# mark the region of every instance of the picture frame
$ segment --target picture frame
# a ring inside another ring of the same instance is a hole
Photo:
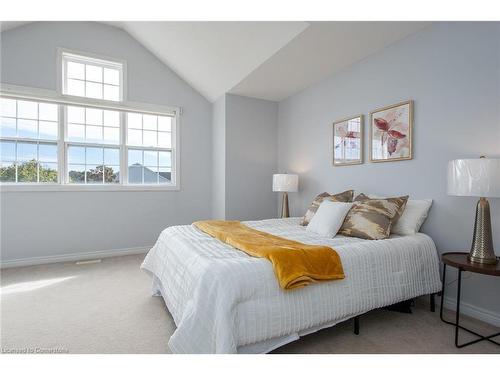
[[[332,126],[333,130],[332,140],[333,138],[333,166],[340,166],[357,165],[363,163],[363,148],[364,144],[363,139],[364,116],[361,114],[334,122]]]
[[[412,144],[413,122],[413,101],[409,100],[403,102],[377,109],[370,113],[370,162],[386,162],[408,160],[413,158]]]

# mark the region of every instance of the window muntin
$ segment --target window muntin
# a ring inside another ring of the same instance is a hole
[[[171,148],[172,140],[172,117],[135,113],[127,113],[127,144],[133,146],[155,147],[166,148]]]
[[[57,143],[52,143],[36,141],[22,141],[14,140],[10,141],[4,140],[0,140],[0,182],[23,183],[58,183],[58,162]]]
[[[57,147],[58,129],[58,105],[54,104],[35,101],[0,98],[0,182],[21,183],[58,183],[58,151]]]
[[[129,184],[166,184],[171,183],[172,179],[172,151],[158,151],[143,149],[136,149],[128,148],[128,180]]]
[[[111,61],[93,58],[81,55],[63,52],[62,54],[63,78],[63,94],[101,100],[114,101],[123,101],[123,64]]]
[[[78,106],[66,106],[67,150],[67,183],[72,184],[115,184],[120,183],[120,147],[105,147],[109,144],[120,146],[121,115],[119,111],[106,110],[98,108]],[[90,144],[88,146],[81,144]]]
[[[67,106],[67,140],[77,142],[97,143],[120,144],[120,112],[94,108],[71,106]]]
[[[128,184],[168,184],[172,183],[172,117],[130,112],[126,113],[127,143]]]
[[[148,114],[128,112],[126,115],[127,138],[128,184],[168,184],[172,182],[172,117]]]
[[[48,140],[57,140],[58,136],[58,104],[53,104],[34,101],[19,100],[4,98],[0,98],[0,109],[1,113],[0,124],[0,137]]]
[[[69,145],[67,154],[68,172],[68,183],[73,184],[116,184],[120,182],[120,148],[85,146],[77,146]]]

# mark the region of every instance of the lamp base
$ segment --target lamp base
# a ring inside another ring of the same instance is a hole
[[[493,246],[492,235],[490,211],[489,203],[487,199],[483,197],[481,197],[478,202],[476,208],[476,215],[475,219],[473,239],[470,253],[467,259],[471,262],[483,264],[496,264],[498,260],[495,254]]]
[[[288,196],[287,192],[284,192],[283,195],[282,199],[282,203],[281,218],[288,218],[289,216],[289,211]]]

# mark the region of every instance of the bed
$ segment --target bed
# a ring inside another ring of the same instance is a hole
[[[152,294],[163,297],[177,327],[168,344],[172,353],[267,353],[302,336],[333,325],[372,310],[423,295],[436,293],[441,289],[438,255],[432,238],[422,233],[409,236],[391,235],[389,239],[373,241],[343,236],[328,238],[306,231],[299,218],[287,218],[244,222],[247,226],[276,235],[305,243],[331,246],[340,254],[346,279],[318,283],[294,290],[284,290],[279,287],[270,262],[265,259],[251,257],[208,235],[191,225],[169,227],[162,232],[155,245],[147,255],[141,267],[153,275]]]

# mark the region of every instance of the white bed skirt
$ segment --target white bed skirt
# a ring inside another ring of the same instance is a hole
[[[256,343],[238,347],[236,352],[239,354],[266,354],[280,347],[297,340],[302,336],[308,335],[323,329],[331,327],[337,324],[355,317],[356,315],[341,320],[325,323],[309,329],[298,332],[285,336],[274,338]],[[168,300],[163,296],[165,295],[163,286],[161,282],[157,277],[153,275],[152,294],[154,296],[162,297],[167,307],[170,311]]]

